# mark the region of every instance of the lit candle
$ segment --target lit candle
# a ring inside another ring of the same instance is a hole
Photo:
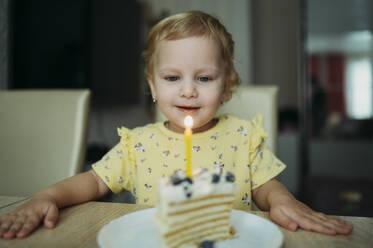
[[[189,115],[185,117],[184,121],[185,129],[184,133],[186,157],[186,176],[189,178],[193,177],[192,176],[191,154],[191,144],[192,134],[193,118]]]

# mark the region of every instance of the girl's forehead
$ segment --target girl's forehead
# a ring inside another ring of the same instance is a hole
[[[193,44],[195,43],[212,45],[220,48],[219,46],[219,42],[215,39],[206,35],[202,35],[204,36],[192,36],[184,37],[176,39],[164,39],[166,38],[161,39],[156,42],[156,48],[163,45],[172,44]]]
[[[175,59],[179,60],[180,58],[188,60],[195,60],[195,62],[199,62],[203,61],[217,63],[219,65],[222,59],[221,53],[221,48],[218,42],[208,37],[189,37],[181,39],[173,40],[163,40],[159,41],[156,47],[155,51],[155,55],[157,63],[161,63],[165,61],[169,61]]]

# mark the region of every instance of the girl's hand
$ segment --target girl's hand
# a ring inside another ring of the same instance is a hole
[[[54,228],[57,222],[59,214],[58,208],[60,208],[101,198],[110,191],[109,187],[105,183],[105,182],[92,170],[73,176],[46,188],[37,193],[30,201],[19,207],[12,212],[6,215],[0,216],[0,238],[10,239],[15,238],[22,238],[27,236],[38,227],[41,222],[48,228]]]
[[[38,197],[30,199],[30,201],[22,205],[10,213],[2,216],[0,216],[0,238],[10,239],[17,238],[23,238],[28,235],[38,227],[41,221],[43,221],[45,227],[50,228],[54,228],[57,222],[59,213],[56,202],[52,198],[48,197]]]
[[[305,230],[317,232],[330,235],[343,234],[345,235],[351,233],[353,227],[350,225],[342,221],[335,218],[330,217],[322,213],[314,211],[304,204],[292,197],[285,195],[277,197],[277,199],[273,200],[270,209],[270,218],[275,222],[285,228],[291,231],[296,231],[299,227]]]

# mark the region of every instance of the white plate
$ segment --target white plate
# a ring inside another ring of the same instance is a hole
[[[102,248],[145,247],[158,247],[155,225],[152,218],[156,211],[156,208],[151,208],[124,215],[112,221],[103,227],[99,232],[97,238],[98,245]],[[231,222],[238,234],[238,238],[215,243],[215,248],[236,247],[234,248],[246,247],[244,248],[253,247],[280,248],[283,242],[283,234],[277,226],[268,220],[252,214],[242,211],[232,210],[231,218]]]

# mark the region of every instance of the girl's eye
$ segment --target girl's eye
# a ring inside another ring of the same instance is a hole
[[[177,76],[168,76],[164,78],[168,81],[176,81],[180,78]]]
[[[200,76],[202,77],[198,77],[198,80],[202,82],[207,82],[212,79],[208,78],[210,77],[204,76]]]

